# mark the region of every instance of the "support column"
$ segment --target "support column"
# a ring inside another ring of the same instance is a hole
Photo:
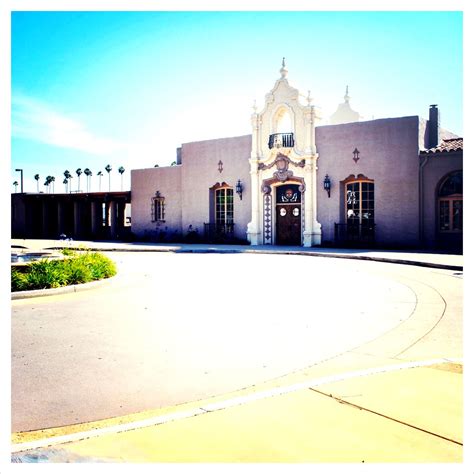
[[[251,221],[247,227],[247,238],[251,245],[257,245],[261,243],[262,235],[260,217],[260,210],[261,193],[259,189],[258,182],[259,143],[260,125],[261,118],[256,112],[256,106],[254,103],[254,112],[251,117],[252,127],[252,145],[250,161],[251,193]]]
[[[42,204],[42,220],[41,237],[43,238],[47,238],[48,236],[48,208],[47,204],[46,199],[43,199]]]
[[[117,204],[117,211],[118,217],[117,215],[118,223],[118,234],[120,238],[123,234],[123,230],[125,225],[125,202],[120,200]]]
[[[75,201],[74,202],[74,236],[73,236],[76,240],[80,238],[82,232],[81,223],[81,202],[77,200]]]
[[[64,213],[63,204],[62,202],[58,200],[57,205],[57,212],[58,232],[58,236],[63,233],[65,234],[64,223]]]
[[[110,204],[112,204],[108,201],[104,202],[106,203],[102,203],[103,205],[103,210],[104,214],[103,219],[103,224],[104,224],[102,228],[103,232],[103,236],[107,238],[110,238]]]
[[[261,239],[262,234],[261,230],[260,213],[259,205],[260,207],[261,193],[258,184],[258,160],[251,160],[250,164],[251,168],[250,174],[251,176],[251,221],[247,227],[247,237],[251,245],[258,245],[262,243]]]
[[[99,216],[101,219],[101,203],[99,203],[95,201],[91,201],[90,206],[91,229],[91,237],[95,239],[98,235],[99,225]],[[100,209],[99,207],[100,204]]]
[[[115,201],[111,201],[110,204],[110,235],[112,239],[116,239],[117,237],[117,202]]]
[[[303,246],[308,247],[321,244],[321,225],[317,219],[317,169],[316,160],[318,155],[317,154],[307,159],[305,169],[306,194],[305,198],[305,230],[303,234]]]
[[[104,216],[104,209],[106,215],[106,205],[101,201],[97,203],[97,218],[98,234],[99,238],[102,238],[104,234],[104,222],[107,223],[106,216]]]

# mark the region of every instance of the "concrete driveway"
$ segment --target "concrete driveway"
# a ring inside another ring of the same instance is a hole
[[[197,400],[264,382],[362,347],[405,360],[421,357],[462,357],[461,299],[462,281],[451,271],[362,261],[283,255],[124,253],[110,253],[119,265],[119,276],[95,290],[12,302],[12,431],[18,432],[96,420]]]

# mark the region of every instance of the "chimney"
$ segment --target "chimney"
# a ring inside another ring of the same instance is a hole
[[[176,163],[177,165],[181,165],[182,163],[182,147],[180,147],[176,149]]]
[[[438,108],[436,104],[430,106],[429,112],[428,133],[428,148],[436,147],[439,143],[439,112]]]

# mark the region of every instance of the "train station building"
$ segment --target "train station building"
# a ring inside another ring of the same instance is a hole
[[[248,243],[252,245],[339,246],[375,246],[389,248],[425,248],[460,252],[462,248],[463,168],[463,139],[440,127],[440,115],[437,105],[427,106],[428,120],[417,116],[364,120],[351,107],[347,88],[344,100],[330,117],[330,125],[321,125],[321,118],[311,96],[302,94],[291,86],[287,78],[288,71],[283,60],[279,78],[266,96],[263,110],[253,109],[248,135],[187,143],[178,148],[176,166],[131,170],[132,231],[138,240],[174,241],[192,236],[201,241]]]
[[[322,125],[321,116],[310,94],[303,95],[289,83],[284,60],[279,77],[266,95],[263,110],[253,109],[248,135],[186,143],[178,148],[175,166],[131,170],[131,191],[118,193],[45,194],[35,193],[12,194],[12,236],[19,238],[54,238],[63,233],[76,239],[132,239],[159,242],[249,243],[253,245],[332,246],[349,246],[391,248],[407,248],[461,252],[463,229],[463,139],[441,128],[438,105],[427,106],[428,120],[417,116],[364,120],[352,109],[347,88],[343,101],[331,116],[328,125]],[[131,207],[131,224],[125,213],[125,206]]]

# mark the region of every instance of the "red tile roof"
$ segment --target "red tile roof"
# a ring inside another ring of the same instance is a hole
[[[442,142],[437,146],[429,149],[423,150],[422,149],[420,153],[426,154],[431,153],[452,152],[461,151],[463,150],[463,138],[459,138],[443,139]]]

